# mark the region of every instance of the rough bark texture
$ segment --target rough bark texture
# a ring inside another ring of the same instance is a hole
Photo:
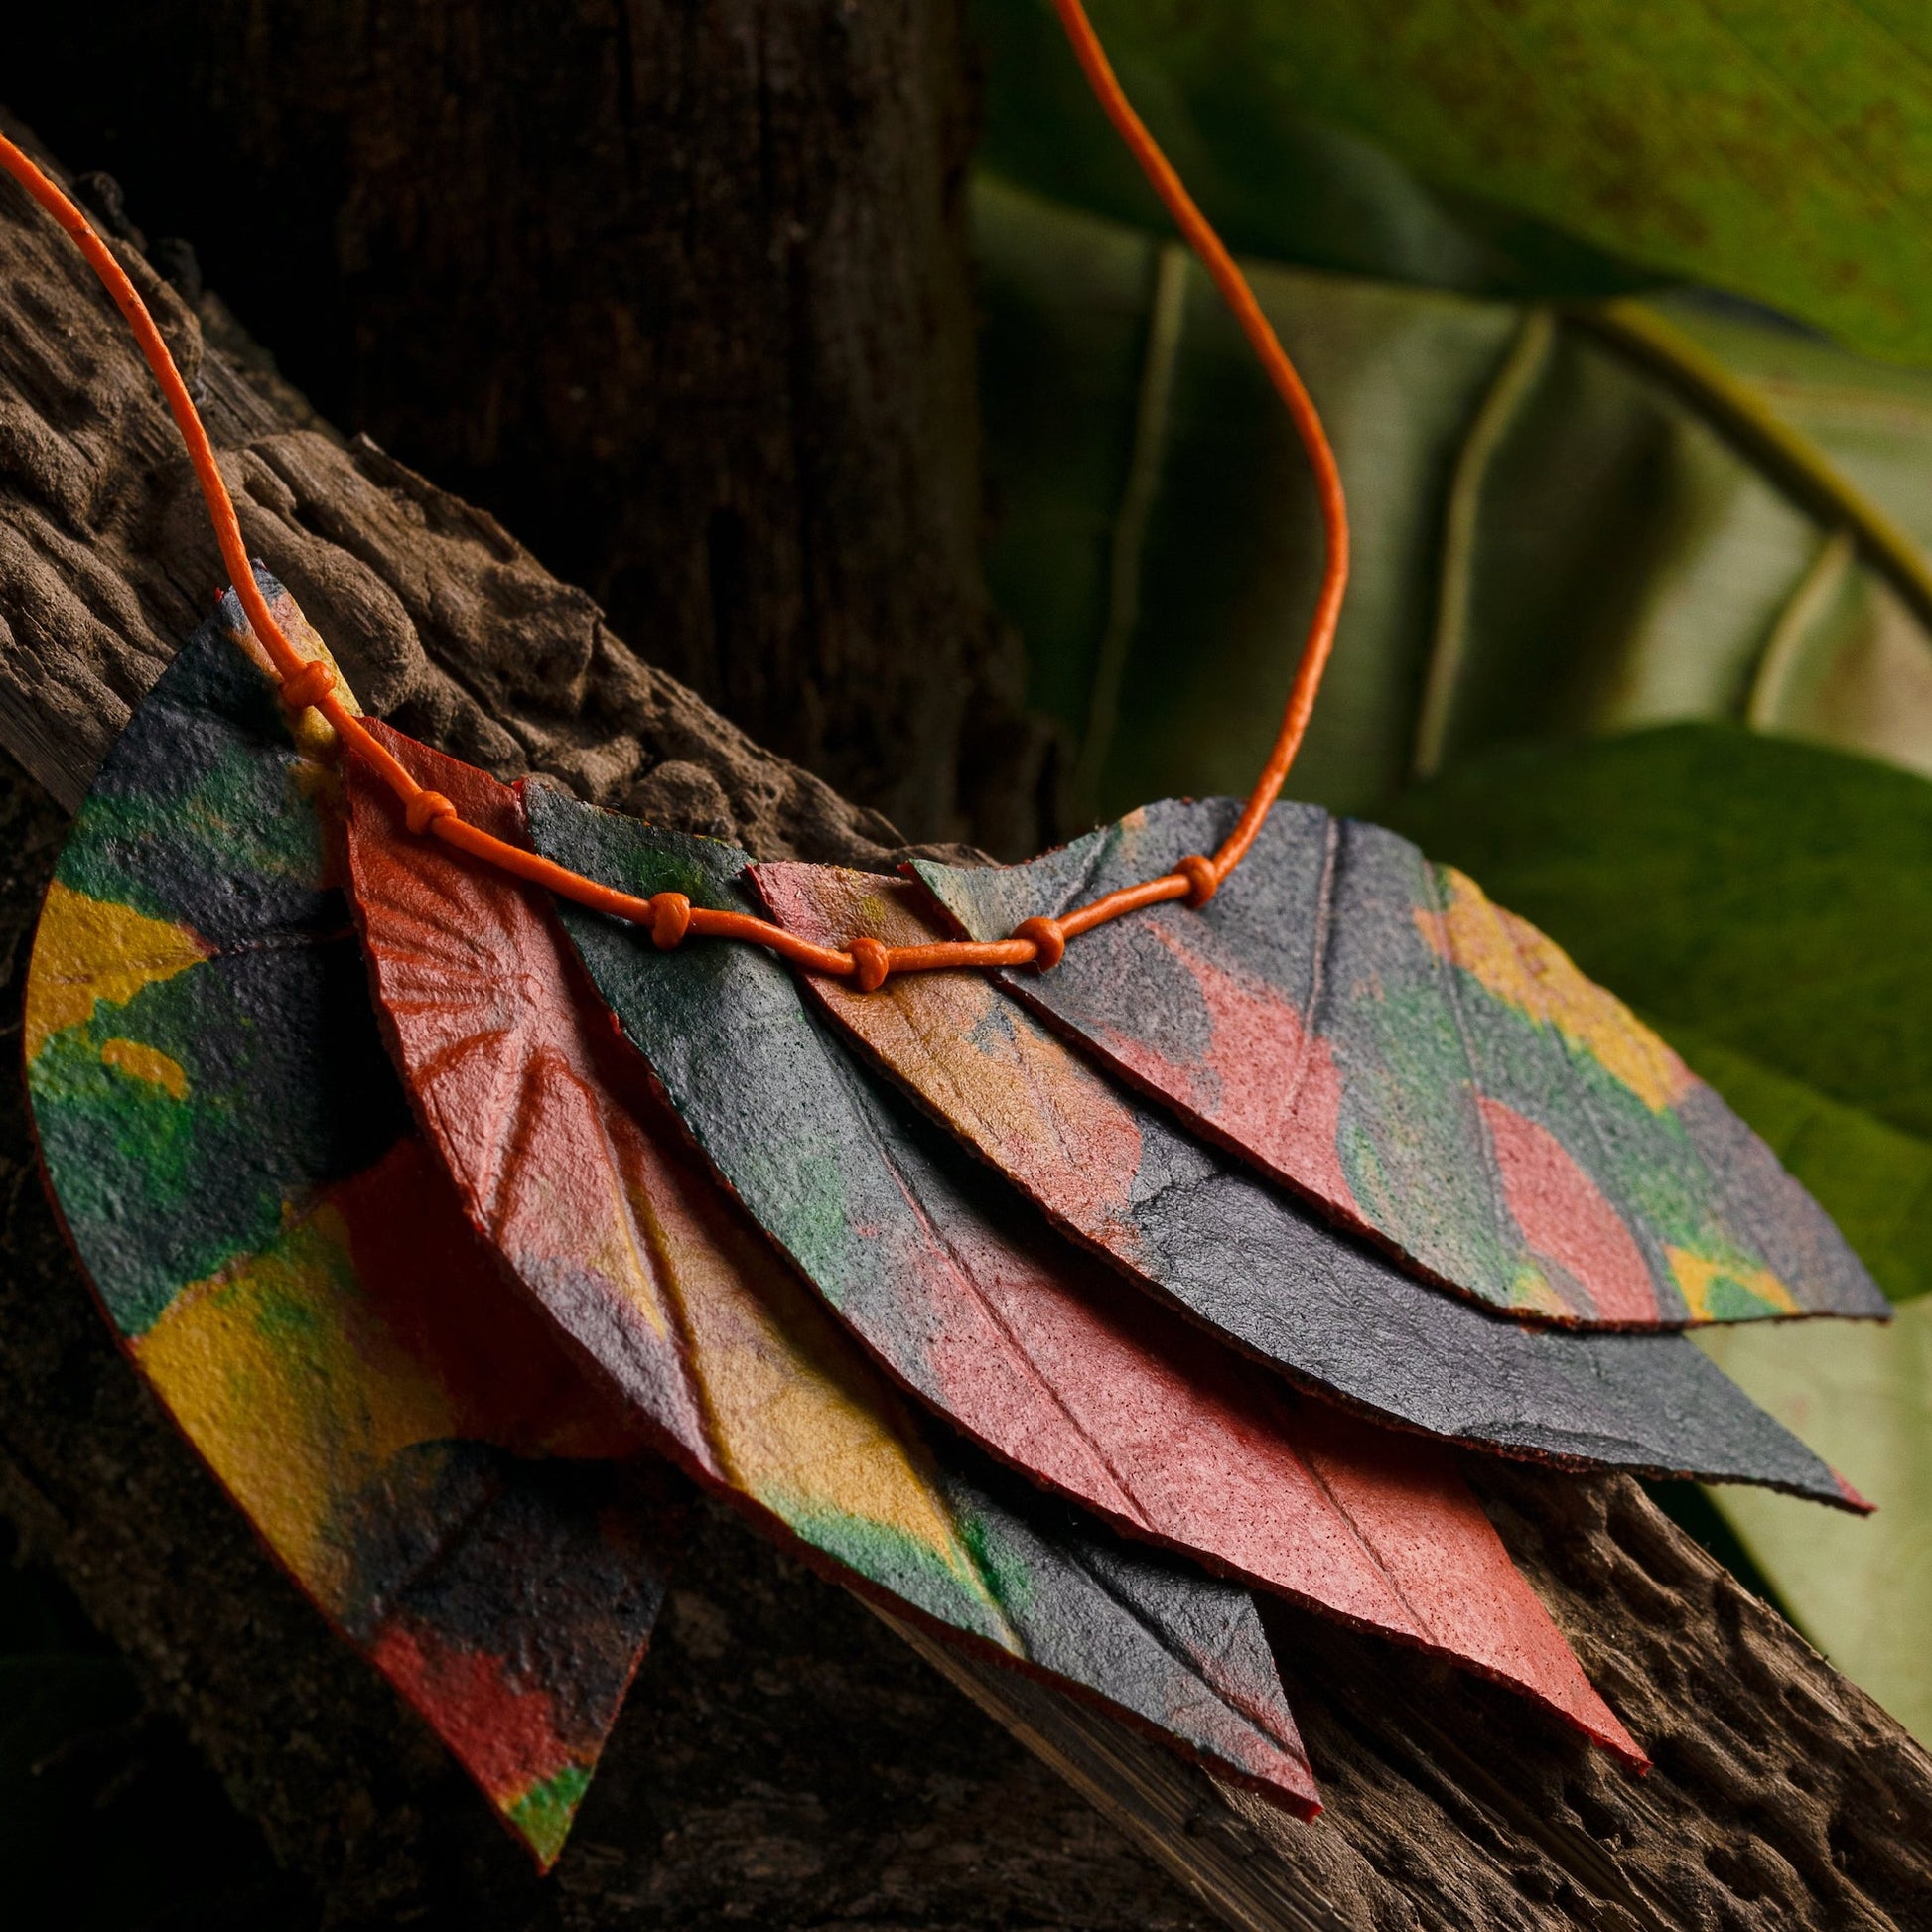
[[[1018,645],[990,618],[978,567],[979,497],[963,187],[972,129],[960,0],[84,0],[25,20],[8,45],[11,99],[77,166],[114,168],[142,184],[136,215],[191,234],[214,281],[324,410],[492,510],[564,578],[594,592],[616,630],[751,731],[920,838],[963,837],[1028,850],[1043,738],[1020,713]],[[183,279],[195,257],[173,242],[162,259]]]
[[[540,769],[590,797],[776,847],[875,864],[897,833],[879,814],[846,804],[823,783],[771,758],[616,638],[590,596],[553,578],[490,517],[429,484],[363,438],[346,445],[242,379],[228,358],[207,352],[200,319],[131,246],[123,254],[173,345],[219,448],[250,550],[270,563],[329,636],[343,639],[343,661],[366,707],[504,776]],[[30,770],[65,804],[78,801],[74,773],[90,771],[173,649],[207,610],[223,579],[201,500],[172,425],[85,266],[10,182],[2,184],[11,276],[0,331],[8,383],[0,398],[0,462],[5,462],[8,517],[0,534],[0,621],[9,664],[0,709]],[[207,312],[223,334],[234,328],[211,302]]]
[[[336,1645],[255,1545],[107,1343],[39,1194],[17,1087],[0,1117],[0,1502],[193,1735],[281,1856],[315,1877],[331,1923],[533,1927],[770,1925],[1201,1927],[1207,1914],[1078,1807],[846,1599],[712,1517],[558,1877],[541,1887],[386,1690]],[[1301,1614],[1275,1613],[1285,1679],[1330,1802],[1323,1820],[1297,1828],[1118,1728],[992,1669],[946,1671],[1208,1897],[1226,1922],[1275,1928],[1932,1927],[1932,1760],[1621,1481],[1590,1484],[1485,1462],[1472,1465],[1506,1541],[1659,1768],[1635,1784],[1494,1688]],[[201,385],[258,551],[297,590],[375,709],[502,772],[534,764],[587,792],[739,838],[759,852],[880,863],[887,830],[751,743],[613,638],[589,599],[554,582],[495,525],[365,446],[341,448],[243,375],[134,258]],[[9,190],[0,217],[0,738],[65,802],[215,586],[215,559],[146,378],[83,275]],[[0,927],[12,1025],[34,907],[61,833],[62,811],[18,778],[0,787]]]

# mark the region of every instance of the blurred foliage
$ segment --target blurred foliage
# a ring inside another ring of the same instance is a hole
[[[1606,254],[1550,224],[1422,183],[1389,149],[1293,104],[1255,68],[1230,66],[1199,92],[1173,64],[1167,44],[1125,23],[1129,8],[1091,7],[1132,99],[1231,246],[1282,261],[1479,294],[1530,296],[1600,296],[1653,285],[1669,278]],[[1074,207],[1149,229],[1164,229],[1167,217],[1134,162],[1101,118],[1046,0],[976,0],[975,21],[991,78],[981,156],[987,170]]]
[[[1336,809],[1364,809],[1418,772],[1511,738],[1703,718],[1747,720],[1932,770],[1932,648],[1914,609],[1837,528],[1800,504],[1700,408],[1592,333],[1543,309],[1251,262],[1256,292],[1321,406],[1349,491],[1356,563],[1335,660],[1294,786]],[[1067,829],[1157,795],[1244,789],[1271,740],[1319,570],[1319,543],[1305,460],[1255,361],[1198,270],[1153,233],[1071,210],[986,179],[976,195],[988,477],[997,520],[989,564],[996,596],[1029,644],[1035,702],[1061,725],[1068,747]],[[1670,318],[1917,541],[1932,544],[1932,375],[1876,367],[1786,329],[1675,297]]]
[[[1932,1644],[1926,1617],[1932,1601],[1932,1298],[1902,1306],[1889,1328],[1858,1323],[1762,1325],[1756,1334],[1735,1329],[1700,1337],[1712,1357],[1761,1404],[1848,1475],[1879,1509],[1863,1522],[1768,1492],[1711,1492],[1744,1548],[1775,1581],[1778,1596],[1799,1628],[1925,1743],[1932,1746]]]
[[[1463,288],[1550,295],[1601,293],[1641,275],[1715,285],[1802,318],[1865,353],[1932,362],[1932,15],[1901,0],[1839,8],[1789,0],[1515,0],[1506,8],[1467,0],[1091,0],[1090,12],[1139,107],[1233,244],[1272,256]],[[1045,0],[977,0],[992,72],[989,161],[1019,182],[1130,221],[1152,219],[1097,111],[1083,98]]]
[[[129,1669],[93,1632],[66,1592],[48,1577],[15,1564],[10,1544],[0,1546],[0,1922],[15,1932],[289,1932],[316,1922],[316,1902],[276,1870],[257,1833],[240,1818],[178,1729],[146,1714]]]

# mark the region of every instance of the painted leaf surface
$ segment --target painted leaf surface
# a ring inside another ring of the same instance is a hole
[[[849,1035],[1062,1225],[1151,1287],[1288,1371],[1397,1422],[1532,1457],[1644,1468],[1693,1459],[1830,1501],[1854,1501],[1835,1478],[1676,1336],[1561,1333],[1522,1327],[1427,1288],[1249,1177],[1109,1083],[980,975],[906,974],[876,996],[857,995],[836,981],[808,981],[811,994]],[[892,944],[930,940],[913,885],[881,884],[875,907]],[[800,929],[817,936],[831,928],[799,915]]]
[[[1527,1330],[1426,1287],[1293,1206],[1112,1089],[979,975],[906,975],[890,999],[961,1001],[933,1019],[932,1050],[959,1054],[960,1087],[920,1050],[896,1069],[936,1112],[1030,1192],[1052,1197],[1051,1215],[1158,1293],[1298,1380],[1383,1420],[1530,1456],[1591,1466],[1702,1472],[1719,1480],[1758,1480],[1836,1502],[1848,1500],[1836,1477],[1677,1336],[1548,1334]],[[691,947],[682,977],[657,972],[650,949],[606,922],[566,915],[566,923],[601,990],[673,1094],[700,1094],[717,1046],[714,1038],[658,1022],[671,991],[692,1013],[728,1011],[741,995],[722,991],[744,947]],[[539,850],[631,891],[680,890],[705,902],[744,907],[744,855],[707,842],[685,840],[539,793],[527,801]],[[745,1103],[769,1115],[786,1091],[776,1056]],[[842,1214],[829,1159],[801,1170],[819,1176],[828,1223]],[[837,1149],[805,1110],[787,1130]],[[840,1026],[856,1026],[867,1008],[864,997],[839,1004]],[[916,1042],[915,1026],[884,1031]],[[1003,1118],[978,1118],[982,1102]],[[810,981],[816,998],[835,989]]]
[[[717,980],[695,950],[669,959],[651,949],[650,1034],[634,1033],[690,1126],[744,1199],[891,1372],[998,1456],[1134,1532],[1204,1556],[1211,1565],[1516,1684],[1627,1758],[1640,1755],[1594,1692],[1446,1455],[1432,1445],[1375,1430],[1290,1391],[1065,1243],[903,1105],[857,1073],[803,1007],[788,976],[761,953],[737,951]],[[503,1110],[541,1119],[543,1089],[568,1060],[586,1091],[623,1092],[622,1068],[570,1009],[549,1017],[554,1056],[520,1049],[546,1072],[517,1086],[498,1071],[510,1037],[539,1038],[540,1015],[507,1024],[500,986],[554,942],[524,895],[450,867],[437,904],[416,884],[432,861],[360,830],[387,826],[356,793],[351,838],[372,957],[426,1110],[459,1174],[477,1173],[482,1220],[533,1281],[554,1275],[559,1207],[548,1202],[529,1224],[505,1173]],[[632,1197],[662,1193],[636,1100],[601,1131],[618,1164],[638,1166]],[[698,1319],[685,1315],[686,1373],[704,1374],[714,1434],[733,1413],[710,1389],[729,1369],[707,1367]],[[837,1467],[823,1423],[802,1434],[785,1468],[788,1494],[801,1467]],[[789,1307],[791,1332],[809,1337],[827,1324],[782,1278],[762,1298]],[[540,1159],[532,1129],[518,1155],[553,1190],[564,1153]],[[462,774],[399,744],[439,788]],[[815,868],[776,868],[760,879],[853,880]],[[608,1320],[568,1313],[572,1328],[596,1347]],[[702,1055],[702,1078],[687,1086],[671,1068],[690,1059]],[[791,1401],[802,1408],[811,1379],[795,1374]],[[572,1209],[570,1227],[596,1225],[589,1207]],[[474,778],[466,810],[490,803]],[[477,896],[505,900],[499,913],[469,903]],[[771,1273],[749,1255],[740,1272]]]
[[[1169,903],[1082,936],[1052,973],[1003,973],[1004,988],[1214,1140],[1445,1285],[1516,1313],[1584,1325],[1646,1327],[1823,1312],[1884,1317],[1888,1305],[1836,1228],[1763,1145],[1667,1045],[1530,925],[1493,904],[1473,882],[1385,830],[1285,801],[1272,812],[1252,852],[1203,910]],[[973,938],[988,938],[1168,870],[1187,852],[1213,852],[1240,813],[1237,800],[1158,803],[1023,867],[959,868],[917,862],[918,876]]]
[[[1672,1023],[1668,1036],[1690,1066],[1715,1087],[1826,1208],[1893,1305],[1932,1292],[1932,1138],[1907,1133],[1711,1039],[1698,1029]]]
[[[1477,875],[1666,1032],[1679,1025],[1911,1135],[1932,1140],[1932,1004],[1924,962],[1932,956],[1932,782],[1863,758],[1718,725],[1697,723],[1562,745],[1524,745],[1471,761],[1389,804],[1388,821],[1447,861]]]
[[[27,998],[28,1081],[45,1164],[67,1225],[112,1322],[146,1380],[299,1584],[423,1715],[545,1863],[555,1857],[656,1616],[676,1521],[647,1474],[604,1460],[637,1444],[515,1298],[428,1161],[381,1048],[344,895],[332,886],[323,822],[310,797],[324,774],[294,750],[268,687],[234,647],[232,608],[196,634],[106,759],[65,848],[37,937]]]
[[[350,772],[349,852],[357,908],[381,1006],[417,1105],[474,1225],[497,1247],[527,1291],[681,1465],[821,1565],[1007,1660],[1057,1677],[1309,1812],[1316,1796],[1251,1598],[1172,1558],[1130,1546],[1020,1483],[939,1432],[923,1428],[692,1158],[578,969],[542,896],[406,833],[389,795]],[[484,774],[387,732],[393,753],[476,823],[508,839],[524,836],[515,797]],[[717,1008],[704,1017],[704,1040],[737,1018]]]
[[[1932,1337],[1925,1296],[1932,1274],[1932,787],[1921,778],[1821,748],[1710,727],[1684,727],[1559,748],[1528,746],[1464,766],[1393,807],[1407,830],[1502,882],[1566,947],[1639,1003],[1830,1208],[1900,1309],[1889,1327],[1724,1330],[1698,1339],[1762,1405],[1855,1474],[1878,1512],[1857,1535],[1724,1490],[1714,1501],[1807,1635],[1923,1738],[1932,1736],[1932,1653],[1922,1638],[1932,1571]]]

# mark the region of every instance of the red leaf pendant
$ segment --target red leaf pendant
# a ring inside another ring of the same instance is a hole
[[[916,1186],[925,1221],[871,1231],[888,1250],[895,1305],[842,1299],[839,1314],[889,1371],[1000,1457],[1124,1526],[1328,1612],[1447,1655],[1526,1690],[1632,1762],[1642,1756],[1595,1694],[1446,1456],[1418,1440],[1394,1437],[1303,1400],[1152,1302],[1132,1295],[1024,1210],[1004,1209],[990,1177],[963,1199],[922,1169]],[[350,777],[350,852],[377,988],[426,1118],[478,1219],[585,1346],[647,1405],[664,1403],[679,1369],[702,1396],[661,1412],[687,1435],[681,1453],[700,1473],[758,1496],[759,1478],[813,1506],[774,1505],[809,1542],[838,1499],[833,1418],[810,1418],[815,1365],[837,1357],[828,1322],[761,1245],[736,1248],[739,1272],[786,1331],[804,1341],[781,1389],[800,1431],[764,1471],[733,1453],[751,1426],[731,1387],[731,1357],[705,1334],[711,1307],[747,1289],[665,1260],[678,1250],[657,1111],[601,1009],[589,1014],[542,897],[400,834],[385,794]],[[761,1038],[762,1105],[738,1088],[731,1060],[712,1052],[711,1083],[762,1133],[781,1135],[788,1054],[755,1010],[727,996],[693,1034],[694,1052],[741,1029]],[[505,835],[516,827],[510,796],[482,775],[385,732],[384,745],[480,825]],[[861,1114],[819,1120],[819,1132],[880,1150],[892,1126]],[[653,1307],[678,1345],[650,1349],[630,1309]],[[821,1252],[865,1232],[821,1218],[814,1235]],[[794,1002],[786,976],[753,954],[740,957]],[[594,1170],[621,1177],[583,1189],[576,1177]],[[621,1258],[652,1250],[656,1278]],[[897,1405],[876,1387],[868,1407],[890,1415]]]

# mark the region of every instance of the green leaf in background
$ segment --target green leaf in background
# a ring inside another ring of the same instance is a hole
[[[1258,296],[1322,407],[1350,496],[1356,563],[1335,658],[1293,788],[1336,810],[1362,811],[1421,771],[1514,738],[1721,717],[1821,739],[1932,772],[1932,648],[1920,611],[1829,515],[1806,505],[1678,391],[1599,337],[1546,310],[1251,263]],[[1184,252],[1157,236],[982,180],[973,204],[983,292],[982,389],[996,532],[989,564],[996,597],[1028,642],[1035,702],[1059,723],[1068,749],[1063,833],[1158,796],[1245,791],[1271,741],[1320,568],[1319,536],[1303,453],[1245,344]],[[1788,425],[1915,543],[1932,548],[1932,376],[1880,368],[1779,328],[1680,303],[1668,315],[1760,407]]]
[[[989,565],[996,597],[1028,641],[1035,702],[1060,721],[1077,753],[1067,829],[1167,793],[1245,790],[1271,742],[1318,575],[1321,539],[1304,454],[1245,345],[1200,272],[1149,234],[1077,214],[987,182],[975,202],[984,315],[982,393],[998,530]],[[1322,803],[1358,805],[1407,775],[1415,700],[1434,619],[1436,530],[1452,454],[1519,323],[1508,307],[1266,267],[1255,272],[1257,292],[1318,399],[1341,459],[1359,560],[1337,654],[1301,769]]]
[[[1382,816],[1551,933],[1585,968],[1640,1007],[1813,1190],[1902,1308],[1890,1326],[1814,1321],[1698,1337],[1714,1360],[1879,1505],[1866,1523],[1725,1488],[1710,1494],[1745,1550],[1805,1633],[1923,1739],[1932,1743],[1932,1646],[1924,1636],[1932,1584],[1932,783],[1872,761],[1722,726],[1685,726],[1590,742],[1523,747],[1469,762],[1396,803]]]
[[[1713,1495],[1746,1550],[1771,1577],[1785,1609],[1810,1638],[1922,1741],[1932,1746],[1932,1645],[1928,1637],[1928,1606],[1932,1606],[1932,1299],[1903,1307],[1888,1328],[1860,1323],[1759,1324],[1763,1332],[1701,1333],[1699,1343],[1754,1398],[1857,1483],[1880,1508],[1864,1522],[1788,1498],[1726,1489]]]
[[[1138,38],[1111,50],[1132,97],[1232,246],[1282,261],[1480,294],[1590,297],[1654,285],[1662,278],[1533,219],[1430,189],[1382,146],[1285,105],[1269,76],[1239,68],[1219,74],[1208,98],[1197,101],[1179,86],[1163,53]],[[980,161],[994,174],[1069,205],[1144,228],[1166,230],[1167,217],[1134,162],[1103,122],[1045,0],[976,0],[974,20],[991,75]]]
[[[1932,13],[1898,0],[1839,6],[1740,0],[1092,0],[1091,12],[1142,111],[1240,246],[1334,263],[1333,254],[1303,253],[1302,220],[1266,208],[1310,174],[1311,128],[1381,148],[1407,200],[1365,163],[1339,175],[1358,184],[1357,213],[1433,209],[1440,222],[1415,260],[1443,259],[1440,278],[1474,285],[1450,238],[1512,266],[1542,267],[1547,290],[1573,293],[1548,245],[1520,233],[1538,223],[1668,277],[1722,287],[1809,321],[1867,354],[1932,361]],[[1027,184],[1129,213],[1100,164],[1054,157],[1056,147],[1082,155],[1110,141],[1096,110],[1076,111],[1044,0],[980,0],[991,57],[993,160]],[[1443,200],[1447,189],[1501,212],[1489,220]]]

